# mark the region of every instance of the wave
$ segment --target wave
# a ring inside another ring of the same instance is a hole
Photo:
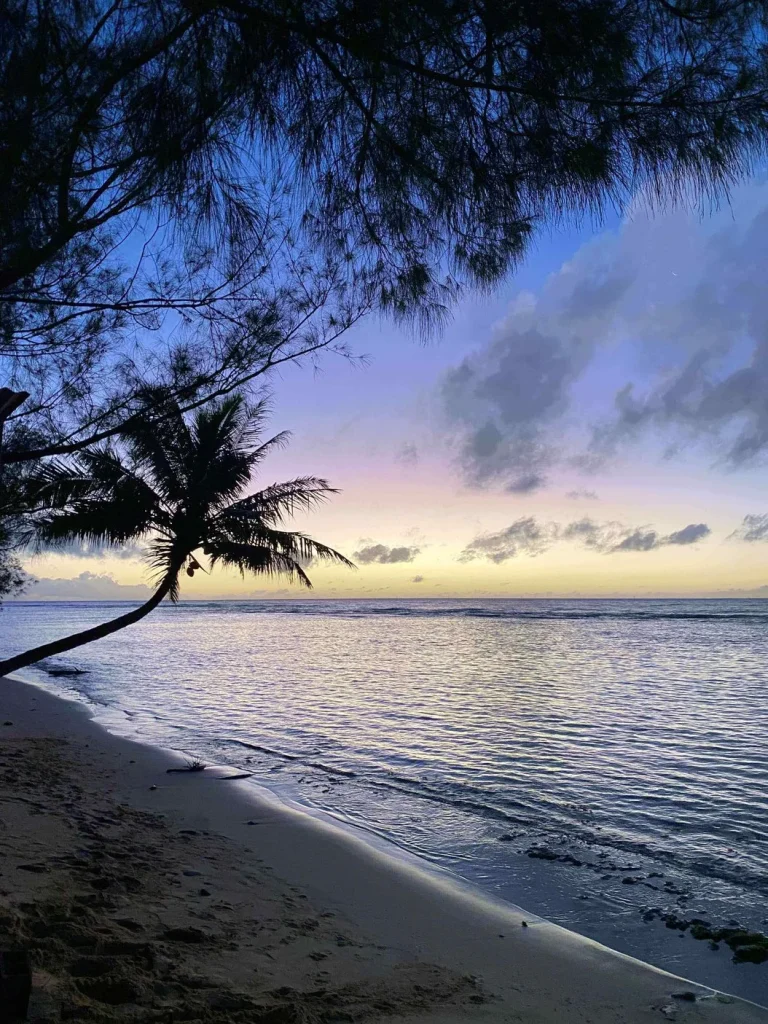
[[[567,843],[605,849],[666,864],[673,868],[686,870],[698,876],[751,888],[768,896],[768,875],[743,863],[735,863],[723,858],[704,859],[700,856],[687,856],[678,849],[672,850],[653,840],[632,839],[612,832],[610,823],[603,823],[599,832],[578,822],[564,807],[559,814],[552,803],[537,805],[504,797],[504,807],[490,801],[487,791],[468,785],[445,784],[437,786],[398,772],[388,771],[384,778],[337,767],[293,753],[230,737],[219,737],[218,743],[246,748],[304,768],[314,769],[330,776],[340,777],[364,788],[440,805],[496,822],[503,828],[514,828],[524,845],[526,832],[530,838],[536,835],[537,843],[551,841],[559,847],[565,838]]]
[[[434,604],[428,601],[385,604],[370,602],[307,600],[298,602],[258,600],[249,601],[189,602],[180,607],[221,614],[233,613],[261,615],[281,614],[351,618],[386,617],[424,619],[447,618],[536,621],[603,620],[640,621],[708,621],[742,623],[768,623],[768,605],[764,600],[722,602],[718,608],[715,602],[661,601],[656,606],[651,602],[600,602],[600,607],[572,605],[546,606],[544,602],[531,601],[527,606],[519,601],[496,605]]]

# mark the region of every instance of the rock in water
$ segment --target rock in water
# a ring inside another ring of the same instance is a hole
[[[28,954],[24,951],[0,951],[0,1018],[4,1022],[13,1022],[22,1021],[26,1019],[31,990],[31,972]]]

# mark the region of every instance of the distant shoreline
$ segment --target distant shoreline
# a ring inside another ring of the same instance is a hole
[[[279,603],[283,604],[300,603],[390,603],[394,602],[431,603],[461,602],[472,603],[497,601],[514,602],[645,602],[764,601],[768,601],[768,594],[742,594],[730,595],[726,593],[703,595],[605,596],[511,596],[469,597],[433,596],[417,597],[411,596],[342,598],[298,593],[294,596],[258,597],[238,597],[180,598],[177,604],[186,605],[221,603]],[[90,604],[133,605],[142,599],[74,598],[55,598],[7,597],[3,603],[8,605],[63,604]]]

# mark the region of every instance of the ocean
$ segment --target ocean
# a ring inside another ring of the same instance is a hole
[[[239,766],[285,800],[365,835],[369,841],[482,890],[660,967],[763,1003],[768,1003],[768,964],[734,963],[727,944],[716,950],[673,925],[693,919],[768,933],[768,602],[743,600],[579,600],[303,601],[191,602],[163,606],[139,625],[18,675],[89,704],[111,731],[183,751],[191,758]],[[120,604],[8,602],[0,613],[0,654],[6,655],[103,621],[124,610]],[[82,668],[81,676],[51,676],[50,670]]]

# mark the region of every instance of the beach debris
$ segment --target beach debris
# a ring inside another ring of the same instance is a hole
[[[529,927],[527,921],[523,920],[520,925],[524,928],[528,928]]]
[[[170,768],[166,770],[166,773],[175,773],[200,772],[205,770],[207,766],[201,761],[196,759],[191,761],[188,761],[184,767],[180,767]]]
[[[10,721],[4,721],[3,724],[5,726],[12,726],[14,722]]]
[[[31,969],[28,953],[23,950],[14,950],[10,951],[0,951],[0,1006],[9,1021],[21,1021],[26,1019],[31,990]]]
[[[32,873],[43,874],[41,873],[46,873],[50,870],[46,865],[38,863],[26,863],[17,865],[17,870],[23,870]]]
[[[689,990],[685,991],[671,994],[672,998],[683,1001],[695,1002],[697,998],[697,994]]]
[[[201,888],[199,891],[199,895],[202,896],[210,896],[211,892],[205,888]]]
[[[154,785],[154,784],[150,786],[149,789],[151,791],[157,790],[157,785]]]
[[[44,668],[47,674],[54,677],[74,677],[89,673],[88,670],[74,667],[58,666]]]
[[[199,877],[202,873],[199,871],[191,869],[186,869],[182,871],[182,875],[189,877]]]

